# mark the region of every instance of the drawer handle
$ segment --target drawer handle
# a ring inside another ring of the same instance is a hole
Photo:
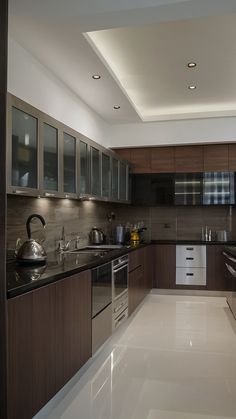
[[[192,257],[187,257],[186,260],[194,260],[194,258]]]
[[[188,247],[188,248],[185,249],[188,250],[193,251],[195,249],[193,248]]]
[[[186,276],[194,276],[194,273],[186,273]]]

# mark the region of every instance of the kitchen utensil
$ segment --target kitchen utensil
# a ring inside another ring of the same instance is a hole
[[[89,235],[91,244],[100,244],[104,243],[104,234],[102,230],[94,226],[91,231]]]
[[[120,225],[118,225],[117,227],[116,225],[115,234],[115,239],[117,244],[123,244],[124,242],[125,233],[125,229],[124,226]]]
[[[130,239],[131,245],[136,245],[140,243],[140,238],[138,232],[134,230],[134,231],[131,232],[131,236]]]
[[[229,232],[225,230],[221,230],[216,232],[217,240],[218,241],[224,241],[224,242],[229,240]]]
[[[43,246],[34,239],[31,238],[31,229],[30,224],[32,219],[37,218],[40,220],[44,227],[45,227],[46,223],[43,217],[38,214],[33,214],[28,217],[26,224],[26,227],[28,238],[20,247],[18,251],[16,247],[16,251],[15,254],[17,259],[20,263],[33,264],[41,263],[45,263],[47,256]],[[17,241],[17,247],[19,244],[19,238]]]

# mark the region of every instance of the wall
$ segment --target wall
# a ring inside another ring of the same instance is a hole
[[[234,208],[220,206],[214,207],[135,207],[131,206],[127,207],[119,207],[117,210],[117,215],[116,220],[124,225],[127,221],[129,222],[136,223],[143,220],[148,230],[144,233],[147,240],[170,239],[201,239],[201,235],[202,227],[207,226],[214,232],[220,230],[226,230],[231,232],[231,239],[236,240],[236,212]]]
[[[164,145],[197,144],[204,143],[231,142],[236,142],[236,117],[223,117],[221,118],[212,118],[189,120],[168,121],[148,123],[138,123],[114,125],[110,128],[109,146],[112,147],[147,146]]]
[[[89,241],[88,233],[94,225],[98,227],[102,228],[107,237],[111,237],[114,232],[114,227],[120,223],[124,225],[129,222],[132,225],[142,220],[147,228],[145,235],[145,240],[166,239],[200,239],[202,226],[207,225],[212,231],[223,230],[231,231],[231,238],[236,240],[236,212],[234,208],[220,206],[216,207],[137,207],[129,205],[114,204],[90,201],[81,201],[62,199],[36,198],[8,195],[7,241],[7,249],[11,250],[15,248],[16,239],[19,237],[24,240],[27,238],[26,233],[25,224],[29,215],[33,213],[39,213],[45,218],[47,225],[45,231],[41,226],[40,222],[36,220],[32,222],[32,227],[33,237],[37,239],[44,239],[44,245],[47,252],[56,250],[61,234],[63,224],[65,228],[66,240],[75,239],[79,234],[81,246],[87,245]],[[115,215],[115,220],[111,225],[108,221],[107,217],[112,211]]]
[[[9,195],[8,200],[7,237],[7,250],[15,249],[16,238],[21,237],[24,241],[27,237],[25,225],[28,216],[34,213],[38,213],[44,217],[47,224],[45,231],[38,220],[32,221],[32,236],[37,239],[45,239],[44,246],[47,251],[54,251],[61,236],[62,227],[64,224],[66,239],[75,239],[78,234],[80,237],[81,245],[87,245],[89,240],[88,234],[93,226],[101,227],[106,235],[110,235],[110,224],[107,219],[107,215],[116,206],[106,203],[102,203],[91,201],[80,201],[64,199],[35,198]]]
[[[16,42],[13,39],[9,38],[8,50],[9,54],[8,59],[8,91],[23,100],[54,118],[62,122],[77,131],[95,141],[103,145],[108,144],[108,125],[67,87],[28,52]]]

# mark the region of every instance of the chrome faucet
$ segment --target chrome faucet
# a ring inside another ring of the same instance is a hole
[[[62,230],[61,239],[59,240],[58,247],[59,252],[63,252],[67,250],[69,250],[69,245],[70,247],[71,240],[66,241],[65,238],[65,230],[63,225]]]

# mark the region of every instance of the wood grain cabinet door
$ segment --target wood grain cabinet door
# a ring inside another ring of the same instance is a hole
[[[175,169],[177,173],[184,173],[203,172],[204,167],[203,162],[203,146],[178,146],[180,147],[175,147]]]
[[[175,164],[174,147],[154,147],[156,148],[151,148],[151,167],[152,173],[171,173],[175,172]]]
[[[92,348],[91,343],[91,280],[90,271],[86,271],[62,280],[56,283],[56,317],[57,321],[56,330],[56,363],[57,367],[56,374],[56,385],[58,390],[78,371],[91,355]]]
[[[218,144],[216,145],[205,145],[204,148],[204,171],[207,172],[228,171],[229,169],[229,148],[228,144]]]
[[[132,148],[134,149],[130,149],[130,160],[132,164],[132,172],[135,173],[151,173],[151,153],[150,148]]]
[[[231,285],[229,281],[226,276],[226,271],[225,262],[223,254],[224,246],[222,245],[207,245],[207,290],[220,291],[230,290]]]
[[[176,246],[171,244],[159,244],[154,246],[154,277],[153,286],[156,288],[170,289],[175,288],[176,262]]]
[[[129,148],[125,148],[123,149],[114,149],[112,150],[116,153],[122,158],[130,162],[131,160],[131,153]]]
[[[236,172],[236,144],[229,144],[229,171],[231,171]]]

